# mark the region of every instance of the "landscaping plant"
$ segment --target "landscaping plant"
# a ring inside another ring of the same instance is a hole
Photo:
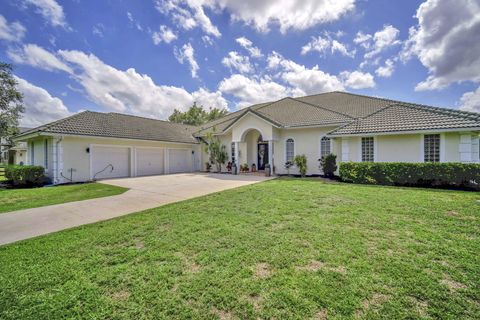
[[[321,166],[319,166],[325,177],[331,178],[335,175],[334,174],[337,169],[336,160],[337,156],[333,154],[329,154],[319,159],[320,165]]]
[[[45,184],[48,182],[48,178],[45,175],[45,169],[40,166],[28,166],[13,165],[5,167],[5,178],[9,181],[16,186],[40,186]]]
[[[294,162],[297,167],[299,170],[301,176],[304,177],[305,177],[307,170],[307,158],[303,153],[302,155],[298,155],[294,157]]]
[[[285,167],[287,171],[287,173],[290,177],[290,168],[294,165],[292,161],[288,161],[285,163]]]
[[[218,136],[214,135],[214,132],[209,132],[206,137],[205,147],[205,151],[209,154],[210,158],[210,162],[217,166],[217,172],[221,173],[221,166],[226,163],[228,158],[228,154],[226,150],[226,146],[221,144],[221,142]]]

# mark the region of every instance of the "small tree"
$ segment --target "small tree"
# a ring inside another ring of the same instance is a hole
[[[0,139],[5,138],[11,144],[11,137],[18,133],[18,121],[21,115],[24,111],[23,100],[23,95],[19,92],[17,87],[18,83],[12,73],[12,66],[6,63],[0,62]]]
[[[307,157],[303,154],[301,155],[299,155],[295,156],[294,161],[295,165],[297,166],[302,177],[305,177],[307,170]]]
[[[286,167],[288,176],[290,176],[290,169],[293,165],[293,162],[291,161],[287,161],[285,164],[285,169]]]
[[[206,141],[204,142],[205,146],[205,152],[209,153],[210,158],[210,162],[217,166],[217,172],[221,172],[221,166],[227,162],[228,156],[225,145],[222,145],[220,139],[214,135],[214,132],[209,132],[206,137]]]
[[[337,169],[336,160],[337,156],[333,154],[329,154],[319,159],[320,164],[319,166],[323,173],[326,177],[331,178],[333,177],[335,172]]]

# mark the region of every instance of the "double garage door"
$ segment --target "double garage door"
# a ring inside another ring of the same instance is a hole
[[[96,179],[117,178],[135,176],[161,175],[167,173],[179,173],[192,171],[192,159],[191,150],[185,149],[146,148],[142,147],[136,148],[131,152],[132,147],[114,146],[93,146],[91,150],[92,178]],[[134,155],[135,162],[133,166],[130,164]]]

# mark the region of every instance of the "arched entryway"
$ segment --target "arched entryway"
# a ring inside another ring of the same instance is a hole
[[[239,159],[240,165],[244,164],[248,164],[250,170],[254,169],[258,171],[264,170],[266,165],[272,162],[272,140],[265,140],[261,132],[257,129],[252,128],[245,131],[241,136],[241,140],[238,144],[239,150]]]

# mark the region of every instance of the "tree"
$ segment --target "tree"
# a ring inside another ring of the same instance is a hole
[[[297,155],[294,157],[294,161],[293,161],[297,167],[301,175],[301,177],[305,177],[307,170],[307,157],[303,154],[301,155]]]
[[[217,172],[221,172],[221,166],[226,163],[228,158],[228,154],[226,151],[226,146],[221,144],[221,142],[218,136],[214,135],[214,132],[210,132],[206,134],[206,138],[204,142],[205,146],[205,152],[209,153],[210,159],[210,163],[214,164],[217,168]]]
[[[23,95],[17,90],[17,82],[12,73],[12,65],[0,62],[0,138],[4,138],[9,143],[11,143],[11,137],[18,134],[18,121],[21,115],[24,111],[23,100]]]
[[[197,106],[196,102],[195,101],[193,105],[188,110],[184,112],[174,109],[173,113],[169,117],[169,121],[179,123],[198,126],[225,116],[229,112],[225,109],[211,108],[207,111],[201,106]]]

